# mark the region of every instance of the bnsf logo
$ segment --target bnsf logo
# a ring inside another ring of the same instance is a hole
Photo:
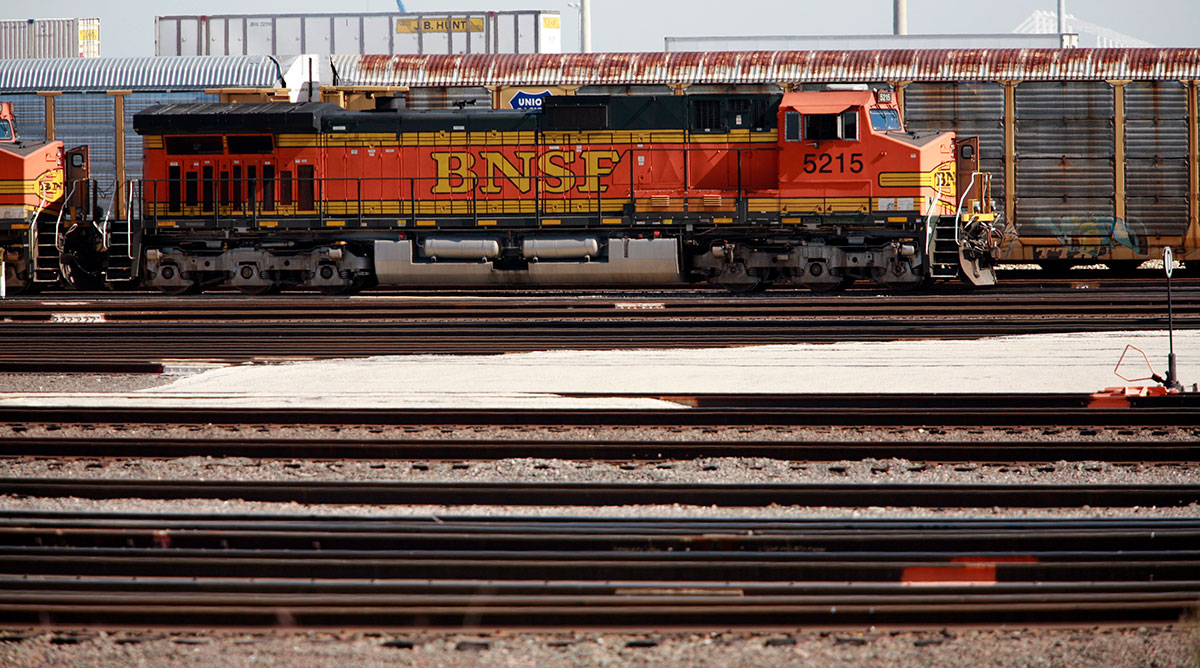
[[[435,195],[470,192],[477,186],[479,192],[491,194],[500,193],[506,181],[523,194],[533,190],[533,177],[540,174],[539,192],[550,194],[573,192],[586,193],[606,192],[609,186],[599,182],[601,177],[611,174],[622,161],[621,152],[609,150],[560,151],[553,150],[539,154],[534,151],[515,151],[509,154],[496,151],[464,152],[453,151],[432,153],[437,179],[432,191]]]

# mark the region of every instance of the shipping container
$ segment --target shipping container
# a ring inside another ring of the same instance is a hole
[[[227,15],[156,16],[156,56],[232,55],[367,54],[478,54],[561,53],[561,18],[557,11],[528,10],[522,11],[422,13]]]
[[[100,18],[58,18],[52,19],[34,19],[0,20],[0,59],[53,58],[95,58],[100,56]]]

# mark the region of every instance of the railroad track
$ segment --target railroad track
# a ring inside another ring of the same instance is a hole
[[[582,628],[793,628],[797,626],[1173,622],[1192,609],[1200,593],[1200,520],[786,520],[499,518],[387,518],[167,515],[0,512],[0,623],[21,626],[161,627]]]
[[[407,505],[615,506],[636,505],[756,506],[919,507],[964,508],[994,507],[1033,508],[1154,506],[1174,507],[1200,503],[1200,484],[1060,485],[1021,484],[785,483],[545,483],[361,481],[332,480],[268,481],[169,479],[39,478],[0,478],[0,489],[11,495],[45,498],[66,497],[96,499],[213,499],[306,504]]]
[[[757,457],[796,461],[831,461],[896,458],[917,461],[986,463],[1005,462],[1101,461],[1113,463],[1175,463],[1200,461],[1200,446],[1195,441],[1167,440],[1144,437],[1138,440],[1078,440],[1034,441],[1027,439],[974,441],[932,440],[766,440],[750,437],[744,440],[582,439],[491,439],[435,438],[416,439],[327,437],[273,438],[120,437],[83,438],[33,436],[25,437],[0,437],[0,456],[14,457],[101,458],[236,457],[264,459],[397,460],[465,460],[482,461],[515,458],[541,458],[583,461],[606,460],[684,460],[711,457]]]
[[[153,371],[162,359],[197,358],[235,362],[274,357],[325,358],[426,353],[491,353],[570,348],[583,349],[706,347],[857,340],[871,341],[922,338],[973,338],[1002,335],[1167,328],[1165,297],[1157,286],[1140,289],[963,292],[875,295],[768,295],[740,299],[719,294],[632,292],[456,297],[379,296],[345,299],[308,296],[176,299],[139,295],[44,300],[22,299],[0,302],[0,331],[10,345],[0,352],[0,370],[25,371],[56,365],[61,370]],[[1174,296],[1176,328],[1200,328],[1200,288],[1182,285]],[[77,342],[85,340],[93,344],[82,350]]]
[[[0,422],[16,425],[50,424],[257,425],[293,426],[306,425],[510,426],[685,427],[893,426],[1064,427],[1140,426],[1194,428],[1200,421],[1200,393],[1140,397],[1108,396],[1067,393],[991,394],[703,394],[675,395],[559,393],[555,396],[593,399],[655,399],[676,407],[642,409],[500,408],[459,409],[455,408],[246,408],[194,406],[101,406],[0,404]]]

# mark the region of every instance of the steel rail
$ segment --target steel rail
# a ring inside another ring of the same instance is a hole
[[[39,478],[0,478],[0,488],[9,494],[36,497],[179,499],[239,499],[247,501],[315,504],[446,505],[526,505],[571,506],[682,504],[686,505],[759,506],[777,505],[860,507],[880,506],[969,508],[974,507],[1121,507],[1144,506],[1171,507],[1200,503],[1200,484],[1072,485],[912,484],[818,484],[814,483],[722,484],[665,483],[657,484],[589,483],[483,483],[311,480],[299,481],[167,480]]]
[[[1190,393],[1152,397],[1113,397],[1100,399],[1092,395],[1066,393],[994,394],[713,394],[669,395],[561,393],[554,396],[596,399],[657,399],[680,408],[622,409],[512,409],[298,408],[239,408],[191,406],[140,407],[13,405],[0,405],[0,421],[12,424],[138,424],[289,425],[576,426],[762,427],[767,426],[954,426],[1067,427],[1142,426],[1195,428],[1200,422],[1200,394]]]
[[[500,517],[378,518],[8,512],[0,514],[0,624],[118,627],[208,627],[539,628],[655,626],[678,628],[863,624],[1075,623],[1172,621],[1191,608],[1200,592],[1197,520],[1148,519],[1070,520],[819,520],[508,518]]]
[[[238,438],[130,437],[71,438],[38,436],[0,438],[0,455],[14,457],[107,458],[232,457],[288,459],[381,460],[387,459],[452,460],[493,460],[530,457],[571,460],[655,461],[724,457],[762,457],[782,460],[824,462],[847,460],[899,458],[918,461],[990,463],[1081,461],[1140,463],[1200,462],[1200,445],[1196,441],[1154,439],[1116,440],[1036,441],[1027,439],[974,441],[954,440],[936,441],[914,435],[902,440],[881,441],[877,440],[766,440],[750,437],[744,440],[550,439],[432,439],[350,438],[320,436],[291,438]]]

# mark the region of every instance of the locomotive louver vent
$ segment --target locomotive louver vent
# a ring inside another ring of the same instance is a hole
[[[721,111],[721,100],[695,100],[693,111],[693,129],[698,130],[719,130],[723,128],[723,121]]]
[[[548,129],[597,130],[607,129],[607,110],[605,106],[597,105],[593,106],[551,106],[544,109],[544,113]]]

